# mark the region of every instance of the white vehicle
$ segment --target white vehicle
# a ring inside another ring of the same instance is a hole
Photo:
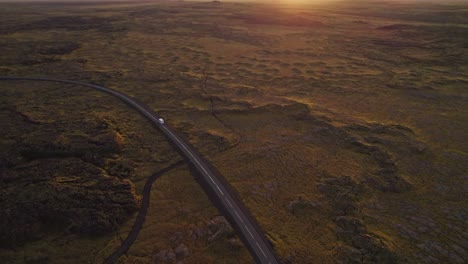
[[[164,124],[165,122],[163,118],[159,118],[158,121],[160,124]]]

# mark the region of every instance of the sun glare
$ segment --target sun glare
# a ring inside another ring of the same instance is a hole
[[[299,5],[314,4],[327,2],[327,0],[281,0],[276,2],[279,2],[277,3],[292,5]]]

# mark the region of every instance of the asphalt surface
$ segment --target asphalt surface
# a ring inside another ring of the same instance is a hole
[[[0,77],[0,80],[21,81],[43,81],[75,84],[85,86],[110,94],[120,99],[127,104],[137,110],[163,132],[173,144],[192,164],[201,176],[204,182],[211,190],[210,195],[215,196],[211,198],[216,200],[218,205],[222,207],[224,213],[237,230],[241,232],[241,237],[257,262],[264,264],[274,264],[279,263],[271,246],[261,230],[242,202],[234,194],[232,189],[217,170],[194,149],[192,145],[179,136],[166,122],[162,123],[159,120],[161,116],[133,98],[104,86],[77,81],[45,78]]]

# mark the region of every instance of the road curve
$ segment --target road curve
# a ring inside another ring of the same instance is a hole
[[[120,99],[127,104],[138,111],[164,133],[174,146],[190,161],[201,177],[202,182],[210,191],[211,198],[215,200],[236,230],[240,232],[240,236],[257,262],[263,264],[275,264],[279,263],[275,254],[269,242],[264,236],[262,231],[241,201],[236,196],[233,190],[214,166],[206,160],[195,150],[193,146],[181,137],[166,123],[159,122],[161,116],[143,104],[124,94],[100,85],[87,83],[78,81],[44,78],[10,77],[0,77],[0,81],[40,81],[55,82],[73,84],[89,87],[112,95]]]
[[[150,202],[150,197],[152,184],[160,177],[175,168],[185,163],[185,160],[181,160],[153,174],[146,182],[143,189],[141,205],[135,221],[133,226],[126,239],[122,241],[121,245],[115,250],[104,260],[104,264],[111,264],[116,262],[120,256],[126,253],[130,248],[136,239],[142,227],[145,220]]]

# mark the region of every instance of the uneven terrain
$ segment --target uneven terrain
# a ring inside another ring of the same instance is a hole
[[[131,95],[160,113],[224,174],[256,218],[284,263],[463,263],[468,257],[467,205],[468,145],[468,51],[468,6],[450,4],[350,3],[298,6],[234,3],[50,4],[0,4],[0,76],[36,76],[79,80],[102,84]],[[140,202],[143,185],[148,177],[181,159],[158,131],[132,109],[108,95],[73,85],[27,82],[0,82],[0,116],[2,124],[0,145],[1,193],[0,258],[7,263],[99,263],[118,246],[130,229]],[[147,218],[138,239],[120,263],[252,263],[253,259],[225,220],[203,192],[187,166],[179,166],[163,176],[154,184]]]

